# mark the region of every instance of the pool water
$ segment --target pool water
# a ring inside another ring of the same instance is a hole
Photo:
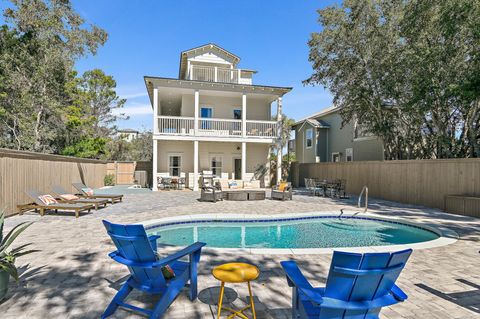
[[[114,186],[110,186],[104,187],[97,189],[94,190],[95,194],[120,194],[124,195],[129,194],[150,193],[151,193],[151,189],[147,188],[133,188],[132,185],[116,185]]]
[[[323,248],[373,246],[417,243],[436,239],[440,237],[435,233],[426,229],[399,223],[373,219],[353,218],[322,217],[299,220],[293,220],[283,219],[279,221],[231,221],[227,222],[207,221],[195,221],[172,225],[163,225],[147,228],[147,233],[160,235],[159,244],[176,245],[181,246],[191,244],[197,241],[206,242],[208,247],[225,248]]]

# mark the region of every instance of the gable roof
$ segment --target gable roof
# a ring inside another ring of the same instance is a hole
[[[232,59],[232,63],[235,65],[239,63],[240,61],[240,57],[232,53],[213,43],[209,43],[204,45],[203,45],[183,51],[180,54],[179,80],[181,77],[182,79],[182,73],[186,72],[187,64],[187,57],[189,53],[197,51],[204,51],[208,49],[209,50],[213,49],[218,51],[221,52],[227,56]]]
[[[295,122],[292,126],[292,127],[302,123],[308,120],[316,120],[316,122],[320,123],[316,125],[322,125],[317,127],[331,127],[327,123],[323,121],[318,119],[329,114],[337,112],[341,109],[338,107],[334,105],[331,106],[326,108],[318,112],[314,113]],[[323,123],[324,124],[319,124],[321,123]],[[310,123],[310,124],[314,125],[311,123]]]

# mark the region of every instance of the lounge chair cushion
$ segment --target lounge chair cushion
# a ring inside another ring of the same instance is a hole
[[[288,185],[289,184],[285,182],[281,182],[278,187],[278,190],[282,192],[283,192]]]
[[[233,189],[242,188],[242,186],[238,184],[236,180],[230,180],[228,184],[230,189]]]
[[[253,184],[250,182],[244,182],[243,185],[244,183],[243,188],[246,189],[251,189],[253,188]]]
[[[82,188],[82,192],[83,192],[88,196],[92,196],[94,193],[92,189],[88,187],[84,188]]]
[[[48,205],[56,204],[58,203],[56,199],[50,195],[48,194],[44,194],[46,195],[42,195],[38,196],[38,198],[43,204]]]
[[[78,200],[79,198],[79,197],[73,194],[61,194],[60,197],[61,198],[68,201]]]

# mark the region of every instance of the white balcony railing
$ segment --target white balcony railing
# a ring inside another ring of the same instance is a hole
[[[197,65],[191,65],[189,70],[188,79],[192,80],[212,82],[232,83],[239,84],[252,84],[252,80],[251,76],[253,72],[247,70],[235,69],[219,67],[201,66]]]
[[[242,121],[240,120],[219,119],[207,118],[198,119],[199,121],[197,136],[207,136],[230,137],[242,137]]]
[[[167,135],[194,135],[194,117],[186,117],[164,116],[158,116],[158,134]]]
[[[264,138],[277,138],[277,123],[274,121],[264,121],[246,120],[245,136],[243,136],[242,120],[209,118],[198,118],[198,129],[195,133],[195,119],[192,117],[157,116],[158,126],[156,134],[164,135],[213,137]]]
[[[247,136],[262,137],[269,138],[273,138],[277,137],[277,122],[271,121],[255,121],[251,120],[246,122],[246,132]]]

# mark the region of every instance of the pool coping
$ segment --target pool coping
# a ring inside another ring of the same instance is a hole
[[[410,248],[415,250],[422,249],[434,248],[452,244],[457,241],[459,237],[456,232],[448,228],[436,225],[430,222],[409,221],[402,217],[390,216],[386,217],[378,213],[365,212],[367,213],[349,212],[344,211],[341,217],[369,218],[408,225],[428,230],[437,234],[439,238],[432,240],[418,243],[380,246],[342,247],[332,248],[213,248],[206,246],[204,249],[214,253],[249,254],[263,254],[267,255],[278,254],[303,255],[308,254],[331,254],[335,251],[344,251],[364,253],[369,252],[383,252],[396,251]],[[294,213],[280,214],[267,214],[263,215],[255,214],[215,214],[183,215],[172,217],[167,217],[153,220],[149,220],[141,223],[146,229],[151,228],[155,225],[173,223],[211,220],[215,221],[242,220],[248,220],[253,222],[257,220],[265,221],[272,220],[297,218],[314,217],[337,217],[341,215],[334,212],[320,212],[315,212]]]

